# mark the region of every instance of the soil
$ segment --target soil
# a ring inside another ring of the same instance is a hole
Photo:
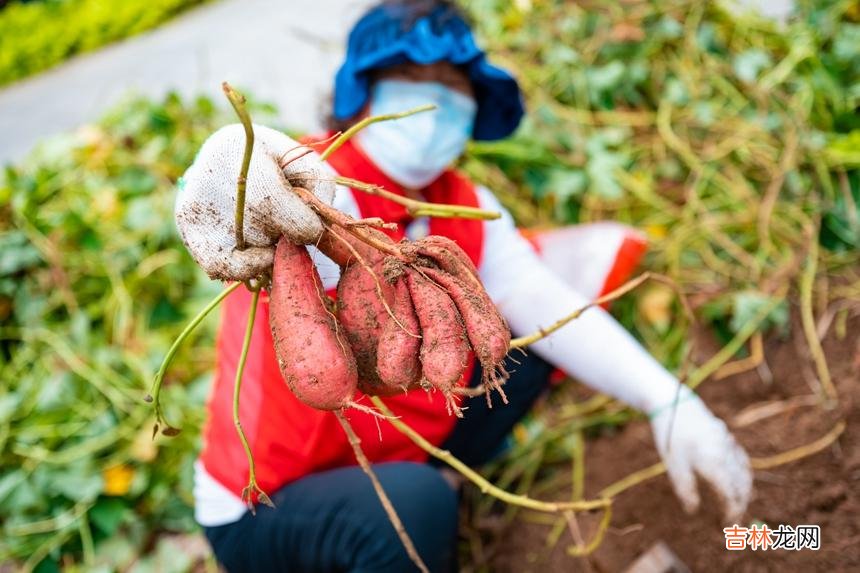
[[[567,549],[572,543],[569,533],[562,536],[552,549],[546,549],[551,525],[535,523],[522,512],[483,546],[485,562],[465,569],[505,572],[623,571],[657,542],[662,541],[692,571],[860,571],[860,409],[860,320],[852,319],[842,340],[830,329],[823,344],[833,379],[839,391],[839,405],[831,410],[810,402],[746,425],[738,425],[738,414],[766,403],[811,395],[818,384],[813,363],[802,340],[799,325],[792,327],[792,338],[765,342],[765,358],[774,379],[769,385],[756,369],[720,380],[706,380],[699,392],[712,410],[728,423],[751,457],[767,457],[817,440],[833,429],[841,418],[848,426],[836,442],[812,456],[775,468],[755,471],[755,495],[740,526],[762,521],[770,526],[808,524],[821,525],[821,550],[726,551],[723,522],[717,497],[700,481],[703,505],[694,516],[684,513],[664,474],[621,493],[614,502],[611,526],[601,546],[587,559],[568,556]],[[647,421],[631,422],[612,435],[601,436],[586,442],[586,498],[630,473],[659,461]],[[703,333],[697,337],[696,363],[701,363],[719,347]],[[598,524],[598,514],[578,518],[584,539],[590,539]],[[541,495],[544,499],[564,499],[570,496],[569,485]]]

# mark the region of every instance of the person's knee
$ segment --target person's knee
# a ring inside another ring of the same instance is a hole
[[[458,496],[437,470],[424,464],[410,463],[391,463],[373,466],[381,483],[419,554],[432,571],[448,571],[455,561],[454,553],[456,546]],[[362,570],[375,571],[407,571],[414,568],[391,522],[375,494],[371,493],[372,498],[363,502],[373,504],[373,511],[362,512],[369,518],[366,524],[368,551],[368,561],[363,564]]]

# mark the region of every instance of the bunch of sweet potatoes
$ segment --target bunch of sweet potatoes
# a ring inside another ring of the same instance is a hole
[[[474,352],[481,365],[487,392],[492,388],[500,390],[506,374],[502,365],[510,344],[510,330],[485,291],[471,260],[451,239],[433,235],[414,242],[393,243],[384,233],[366,229],[377,242],[387,245],[386,253],[365,243],[343,228],[330,226],[317,246],[342,268],[335,304],[324,294],[318,274],[305,247],[281,240],[276,250],[271,287],[270,322],[281,373],[292,391],[306,404],[317,409],[333,410],[351,406],[357,388],[366,394],[385,396],[405,392],[418,386],[443,392],[453,413],[460,415],[454,392]]]

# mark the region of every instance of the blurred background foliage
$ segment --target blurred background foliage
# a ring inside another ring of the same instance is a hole
[[[716,4],[689,1],[608,3],[553,0],[468,0],[467,6],[493,59],[514,68],[523,84],[530,113],[521,130],[509,141],[471,146],[462,167],[499,194],[523,225],[539,226],[614,218],[646,230],[652,243],[645,267],[670,275],[691,297],[698,315],[727,340],[746,330],[787,329],[790,306],[799,304],[802,276],[817,277],[816,311],[860,298],[860,119],[860,13],[855,2],[803,3],[785,28],[751,15],[726,12]],[[212,362],[213,319],[183,348],[169,372],[163,402],[169,419],[184,429],[178,438],[152,437],[151,406],[141,401],[165,351],[189,318],[220,288],[198,272],[177,238],[172,215],[175,183],[209,132],[233,119],[204,99],[183,102],[172,95],[162,102],[132,101],[108,114],[102,122],[46,143],[23,164],[6,168],[0,181],[0,485],[0,561],[12,560],[47,571],[77,567],[148,570],[138,555],[152,551],[159,531],[191,531],[191,474]],[[551,424],[538,417],[518,429],[516,447],[492,469],[500,485],[530,489],[547,462],[562,461],[568,475],[586,430],[621,424],[631,413],[602,399],[579,405],[562,396],[560,413]],[[649,285],[616,304],[613,310],[663,362],[677,368],[688,349],[690,335],[674,293]],[[253,107],[255,121],[271,124],[273,109]],[[0,22],[0,51],[5,57],[8,35]],[[20,64],[27,73],[48,64]],[[177,6],[185,3],[165,1],[146,6]],[[778,302],[765,317],[760,310]]]
[[[0,561],[16,558],[33,567],[47,556],[40,570],[56,569],[61,554],[81,555],[90,564],[98,562],[96,552],[117,568],[125,565],[163,529],[192,529],[191,473],[213,357],[211,327],[196,333],[169,373],[164,404],[171,419],[181,420],[185,432],[164,447],[165,437],[152,438],[152,407],[141,400],[164,354],[185,323],[219,288],[198,271],[176,235],[172,214],[175,183],[209,133],[227,121],[206,99],[183,103],[173,96],[160,103],[133,101],[109,114],[101,123],[46,143],[23,165],[6,168],[0,192],[0,336],[0,504],[3,508]]]
[[[27,2],[0,2],[0,86],[51,67],[78,53],[90,51],[109,43],[150,29],[188,8],[199,4],[206,0],[124,0],[120,2],[107,2],[103,0],[43,0]]]
[[[467,0],[482,39],[492,57],[516,71],[527,95],[529,114],[517,135],[505,141],[473,144],[465,164],[466,171],[498,193],[524,225],[616,219],[647,231],[651,244],[646,267],[668,274],[695,297],[693,301],[726,337],[736,334],[783,285],[795,285],[804,267],[815,263],[824,273],[838,276],[828,296],[832,299],[858,296],[858,251],[860,240],[860,13],[857,2],[799,2],[796,14],[785,26],[716,2],[595,2]],[[666,335],[681,310],[662,286],[647,287],[620,306],[636,301],[641,312],[621,313],[625,322],[647,340],[663,361],[677,366],[686,337]],[[766,320],[786,325],[787,305],[780,305]],[[812,236],[818,236],[823,247],[814,261],[807,261]]]

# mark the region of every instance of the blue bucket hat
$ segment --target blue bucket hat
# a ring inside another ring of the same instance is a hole
[[[477,113],[472,137],[477,140],[495,140],[505,138],[516,129],[524,113],[524,108],[519,87],[514,77],[504,70],[487,63],[485,54],[476,44],[468,24],[452,8],[442,5],[409,26],[410,9],[402,4],[378,5],[360,19],[349,35],[346,58],[335,79],[333,116],[340,121],[356,116],[370,96],[370,71],[404,63],[429,64],[440,61],[447,61],[464,69],[471,81],[477,105]]]

